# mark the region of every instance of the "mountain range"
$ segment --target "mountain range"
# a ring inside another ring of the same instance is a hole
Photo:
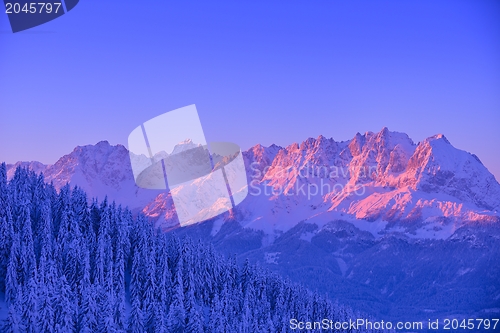
[[[245,227],[263,231],[274,237],[294,227],[298,222],[306,220],[319,225],[334,219],[349,220],[359,228],[379,235],[389,232],[406,232],[410,237],[431,238],[447,238],[464,223],[479,221],[486,223],[498,222],[500,214],[500,184],[475,155],[453,147],[443,134],[436,135],[416,144],[404,133],[392,132],[384,128],[378,133],[356,134],[352,140],[339,142],[321,136],[283,147],[257,145],[243,152],[249,185],[249,197],[233,212],[220,217],[225,220],[236,219]],[[17,166],[27,166],[38,173],[43,172],[46,180],[59,188],[68,183],[82,187],[91,197],[108,198],[137,211],[141,210],[165,229],[175,228],[177,224],[172,200],[167,192],[141,189],[135,185],[127,149],[121,145],[111,146],[106,140],[94,145],[78,147],[52,165],[44,165],[38,162],[20,162],[6,167],[11,178]]]
[[[415,144],[406,134],[382,129],[379,133],[357,133],[352,140],[340,142],[320,136],[284,147],[257,145],[243,152],[249,186],[247,198],[234,209],[198,225],[180,228],[169,191],[145,190],[135,186],[128,150],[122,145],[111,146],[106,140],[94,145],[78,147],[52,165],[44,165],[38,162],[20,162],[7,166],[9,179],[18,165],[42,174],[59,189],[67,183],[81,187],[92,197],[107,198],[129,207],[135,213],[142,212],[158,227],[166,231],[174,230],[212,242],[223,252],[252,260],[362,310],[375,315],[397,318],[410,314],[418,317],[473,314],[481,316],[500,313],[500,184],[475,155],[454,147],[443,134],[438,134]]]

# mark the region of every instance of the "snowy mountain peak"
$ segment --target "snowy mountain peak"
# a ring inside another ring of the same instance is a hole
[[[194,143],[191,139],[187,139],[183,141],[182,141],[175,145],[171,154],[176,154],[195,148],[202,146],[203,145],[199,144]]]
[[[104,146],[109,147],[111,146],[107,140],[102,140],[98,142],[95,146]]]
[[[141,189],[136,186],[132,172],[128,150],[122,145],[112,145],[107,141],[101,141],[94,145],[77,146],[71,153],[63,156],[54,165],[43,165],[37,162],[31,162],[28,167],[38,173],[43,172],[46,182],[52,182],[58,190],[68,183],[72,186],[79,186],[92,198],[103,199],[106,195],[109,200],[114,200],[123,205],[127,206],[134,211],[142,210],[146,204],[154,199],[161,192]],[[9,180],[14,174],[16,167],[25,165],[17,163],[7,166]]]
[[[273,144],[272,146],[266,147],[260,144],[258,144],[243,152],[243,156],[245,163],[247,171],[254,173],[248,177],[254,177],[259,180],[263,177],[265,169],[269,167],[277,155],[283,151],[283,148]]]
[[[433,140],[440,140],[440,139],[444,141],[445,143],[450,144],[450,143],[446,137],[444,137],[446,136],[442,134],[439,134],[432,136],[426,140],[432,141]]]

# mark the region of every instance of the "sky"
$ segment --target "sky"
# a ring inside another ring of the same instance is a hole
[[[266,1],[254,0],[224,1],[82,0],[72,11],[53,21],[23,32],[12,34],[5,12],[0,12],[0,161],[36,160],[50,164],[79,145],[94,144],[102,140],[126,145],[129,133],[142,123],[165,112],[196,103],[207,141],[232,141],[246,149],[258,143],[269,145],[273,143],[283,146],[321,135],[340,141],[351,139],[357,132],[380,131],[385,125],[392,131],[405,132],[416,142],[439,133],[444,134],[454,146],[475,154],[500,181],[500,1],[453,1]]]

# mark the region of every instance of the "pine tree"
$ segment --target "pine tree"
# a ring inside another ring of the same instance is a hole
[[[5,163],[1,163],[0,166],[0,291],[5,291],[5,277],[7,273],[7,266],[12,244],[13,225],[11,207],[11,202],[7,182],[6,167]]]
[[[132,218],[131,213],[127,210],[118,213],[119,218],[116,222],[114,236],[115,234],[115,254],[113,271],[114,275],[115,300],[114,321],[115,321],[119,330],[124,330],[126,327],[126,304],[125,273],[127,262],[127,258],[130,252],[129,228]]]
[[[156,271],[156,267],[155,263],[156,259],[154,248],[148,246],[149,250],[143,254],[144,261],[146,264],[144,271],[143,298],[143,311],[145,322],[145,329],[149,332],[154,330],[155,324],[155,309],[157,305],[156,294],[155,295],[156,288],[155,283]]]
[[[55,299],[54,283],[55,275],[55,271],[53,261],[48,252],[44,254],[43,247],[40,262],[40,266],[38,276],[39,280],[38,287],[38,292],[40,315],[39,314],[40,322],[39,324],[41,332],[48,332],[54,329],[55,312],[53,304]]]
[[[9,311],[6,325],[4,328],[4,332],[9,333],[25,333],[25,326],[22,317],[22,291],[19,291],[19,297],[15,301],[15,302],[9,305]]]
[[[99,310],[96,302],[97,296],[94,286],[89,283],[83,290],[83,299],[81,312],[80,327],[80,333],[90,333],[97,332],[98,319],[99,315]]]
[[[70,188],[69,184],[67,184],[61,188],[58,196],[57,194],[56,200],[53,205],[53,209],[52,214],[53,218],[54,235],[56,239],[60,240],[59,231],[63,216],[66,214],[69,209],[70,201]]]
[[[20,262],[20,243],[18,234],[14,234],[8,263],[7,267],[6,278],[5,299],[8,304],[12,304],[16,300],[17,294],[20,288],[20,279],[19,274],[22,270]]]
[[[135,246],[133,253],[131,275],[130,289],[130,293],[131,311],[129,322],[129,329],[131,332],[144,333],[144,319],[141,302],[142,298],[142,286],[140,272],[140,266],[141,262],[139,249]]]
[[[172,302],[169,308],[167,319],[167,328],[169,332],[184,332],[185,328],[185,324],[186,316],[184,304],[184,291],[182,275],[182,263],[178,268],[176,272],[176,277],[174,285],[174,293]]]
[[[31,203],[31,210],[30,208],[33,233],[34,251],[36,259],[39,259],[40,255],[42,235],[39,234],[43,231],[43,221],[42,216],[44,207],[44,203],[47,199],[47,192],[45,188],[44,178],[43,173],[39,175],[33,175]]]
[[[84,255],[84,266],[83,275],[80,292],[82,300],[80,314],[79,325],[81,333],[89,333],[97,331],[98,315],[98,309],[96,301],[97,297],[94,286],[91,284],[90,277],[90,255],[88,249]]]
[[[165,317],[165,313],[162,306],[163,305],[158,302],[157,301],[157,305],[154,309],[154,327],[153,332],[156,333],[164,333],[168,332],[167,330]]]
[[[40,248],[39,261],[43,257],[48,258],[49,254],[51,254],[53,250],[53,233],[51,212],[50,205],[50,201],[47,197],[42,203],[39,227],[42,230],[37,234],[39,238],[38,244],[39,243]]]
[[[39,333],[38,310],[38,296],[37,292],[38,288],[36,276],[29,278],[28,283],[25,288],[22,310],[22,317],[25,324],[25,328],[27,333]]]
[[[73,305],[71,301],[70,288],[68,284],[64,275],[61,275],[58,285],[57,294],[55,305],[55,323],[54,332],[59,333],[63,333],[70,332],[74,331],[75,327],[74,318],[74,310]]]
[[[145,332],[144,327],[144,321],[142,312],[140,302],[138,298],[133,298],[132,301],[131,311],[129,325],[129,331],[132,333],[143,333]]]
[[[255,298],[253,286],[248,279],[245,284],[246,285],[241,312],[242,332],[247,333],[251,333],[250,328],[252,324],[254,319],[251,307],[255,304]]]
[[[201,314],[196,303],[194,293],[194,289],[190,289],[187,293],[187,302],[188,304],[186,316],[186,331],[194,333],[203,333],[203,319]]]
[[[41,289],[39,298],[40,310],[39,315],[40,323],[39,321],[40,332],[50,332],[54,330],[54,326],[55,314],[53,306],[50,292],[47,290],[46,286],[42,286],[42,291]]]
[[[111,333],[116,332],[116,326],[114,320],[113,314],[114,296],[112,292],[108,288],[104,288],[100,287],[99,299],[101,300],[97,332],[100,333]]]
[[[158,239],[156,255],[156,293],[158,300],[158,307],[160,307],[164,317],[167,312],[170,304],[171,298],[172,282],[172,278],[170,270],[168,266],[168,257],[167,244],[164,235],[159,235]]]
[[[225,332],[225,321],[223,315],[223,308],[218,296],[216,293],[211,304],[209,321],[208,326],[208,331],[214,333],[221,333]]]
[[[26,283],[30,278],[34,277],[36,267],[36,263],[34,251],[34,245],[32,233],[32,225],[31,221],[29,203],[25,200],[23,200],[21,210],[21,215],[18,220],[22,223],[20,255],[21,267],[22,272],[19,277],[20,279],[20,284]]]

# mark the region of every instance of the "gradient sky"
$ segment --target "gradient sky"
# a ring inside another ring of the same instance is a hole
[[[141,123],[162,113],[191,104],[196,104],[208,141],[233,141],[245,149],[257,143],[286,145],[322,134],[337,140],[349,140],[357,132],[378,131],[385,126],[394,131],[406,132],[416,143],[433,134],[444,133],[455,147],[475,153],[500,181],[500,1],[259,1],[255,0],[221,1],[82,0],[71,12],[47,24],[16,34],[11,33],[6,14],[0,12],[0,161],[37,160],[50,164],[79,145],[94,144],[102,140],[126,145],[128,134]]]

